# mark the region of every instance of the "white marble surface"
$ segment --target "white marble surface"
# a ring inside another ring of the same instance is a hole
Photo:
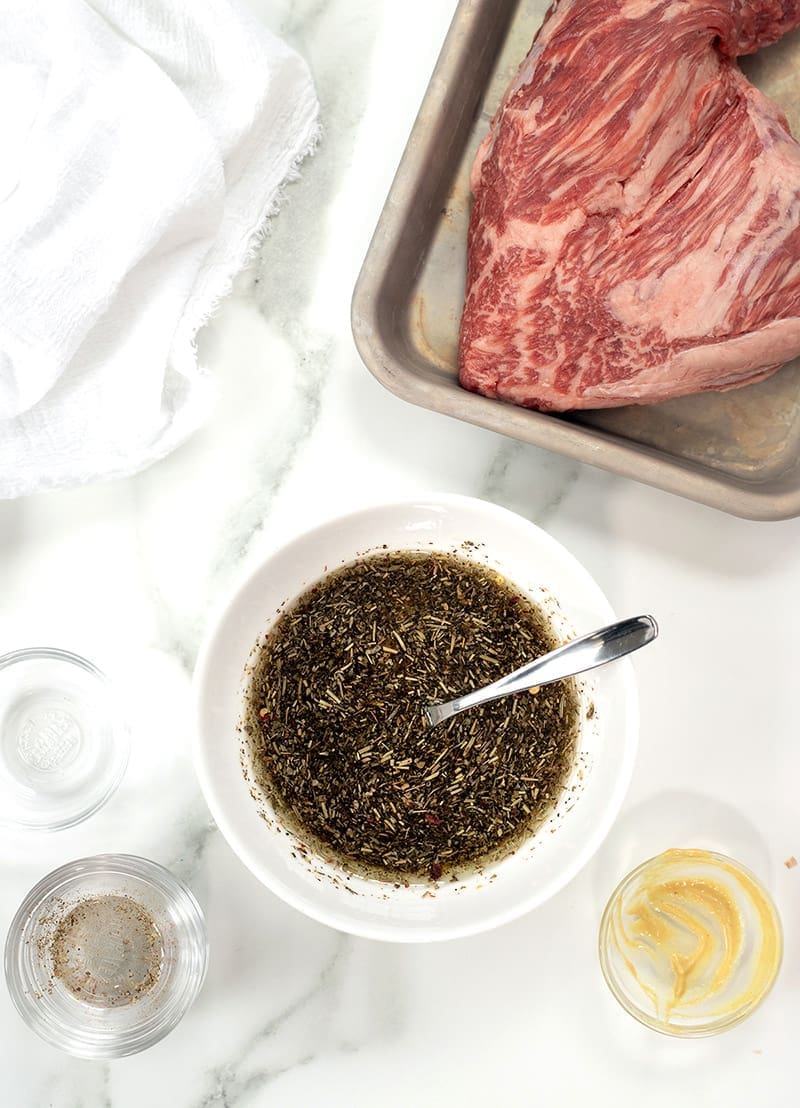
[[[797,1103],[796,1029],[800,1024],[800,870],[783,866],[800,848],[796,795],[800,774],[795,679],[800,663],[800,521],[772,525],[743,522],[406,405],[381,389],[361,365],[349,334],[349,299],[355,277],[454,6],[451,0],[250,0],[309,59],[318,83],[328,137],[295,185],[258,258],[202,337],[201,352],[220,382],[217,408],[208,428],[166,461],[128,481],[0,505],[0,651],[42,642],[82,652],[122,679],[131,697],[135,748],[127,778],[107,808],[82,826],[42,840],[1,838],[0,933],[29,887],[51,868],[80,855],[117,850],[143,854],[166,864],[190,883],[208,916],[211,969],[200,999],[172,1036],[142,1055],[105,1065],[62,1056],[27,1030],[0,988],[0,1102],[9,1108],[249,1108],[253,1106],[508,1105],[790,1106]],[[189,761],[191,668],[211,612],[244,570],[286,537],[325,517],[367,502],[440,489],[494,499],[543,525],[580,557],[621,614],[651,610],[663,625],[660,642],[636,661],[642,704],[641,752],[623,815],[599,855],[571,885],[546,906],[496,932],[442,946],[390,946],[353,939],[305,919],[264,890],[237,860],[210,821]],[[739,1028],[715,1039],[681,1042],[662,1038],[635,1025],[606,992],[595,956],[596,927],[607,893],[630,865],[664,846],[718,846],[756,868],[774,892],[786,929],[786,956],[779,982],[765,1007]]]

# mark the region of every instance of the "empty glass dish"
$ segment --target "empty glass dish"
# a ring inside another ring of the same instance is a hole
[[[76,824],[97,811],[116,789],[125,771],[129,750],[128,730],[108,678],[90,662],[74,654],[54,648],[23,649],[0,657],[0,824],[14,828],[56,830]]]

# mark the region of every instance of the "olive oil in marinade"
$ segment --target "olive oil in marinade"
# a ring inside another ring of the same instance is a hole
[[[506,854],[548,815],[573,765],[579,699],[572,679],[474,708],[431,730],[423,717],[424,704],[449,699],[492,681],[559,644],[544,612],[494,571],[460,556],[433,552],[386,552],[364,557],[333,572],[303,593],[279,618],[255,659],[245,731],[256,778],[285,822],[326,857],[385,880],[440,880]]]

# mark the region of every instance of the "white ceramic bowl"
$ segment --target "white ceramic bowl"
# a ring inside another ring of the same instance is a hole
[[[197,719],[194,760],[204,794],[216,822],[235,852],[264,884],[295,908],[330,926],[369,938],[400,941],[437,941],[483,931],[514,918],[548,899],[576,875],[602,843],[621,805],[633,769],[638,725],[637,696],[630,662],[618,661],[580,680],[581,723],[573,774],[551,817],[511,856],[458,884],[411,884],[408,888],[352,875],[323,859],[297,851],[298,839],[280,824],[264,795],[255,800],[242,772],[240,723],[248,679],[245,668],[255,644],[263,639],[280,606],[333,569],[373,549],[459,551],[465,541],[475,544],[468,557],[494,567],[544,607],[563,638],[586,633],[615,619],[609,604],[591,577],[561,545],[532,523],[491,503],[456,495],[437,495],[431,499],[377,506],[325,523],[270,555],[244,582],[222,612],[203,648],[195,673]]]

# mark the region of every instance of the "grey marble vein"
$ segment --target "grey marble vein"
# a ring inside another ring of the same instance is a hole
[[[210,565],[211,581],[227,583],[247,556],[268,521],[271,506],[288,479],[305,445],[313,434],[321,414],[326,382],[330,374],[331,340],[310,341],[304,336],[296,341],[293,375],[293,395],[291,416],[284,427],[265,448],[263,456],[254,462],[250,494],[227,515],[218,547]]]
[[[198,797],[185,816],[187,826],[185,841],[168,864],[169,868],[187,884],[195,887],[204,864],[207,852],[215,836],[219,834],[217,826],[210,817],[204,804]]]
[[[214,1068],[209,1075],[210,1090],[194,1108],[235,1108],[243,1102],[244,1097],[267,1086],[289,1071],[312,1062],[318,1055],[318,1050],[302,1050],[290,1060],[277,1062],[273,1065],[258,1068],[244,1076],[240,1072],[247,1069],[249,1056],[261,1045],[271,1039],[295,1019],[302,1017],[314,1002],[324,996],[331,1006],[335,999],[335,978],[342,961],[352,944],[352,939],[347,935],[336,933],[333,950],[312,984],[265,1025],[251,1035],[238,1055],[223,1065]]]
[[[580,477],[583,466],[520,442],[509,440],[501,443],[491,458],[480,485],[479,495],[499,503],[541,525],[545,524],[559,508]]]

